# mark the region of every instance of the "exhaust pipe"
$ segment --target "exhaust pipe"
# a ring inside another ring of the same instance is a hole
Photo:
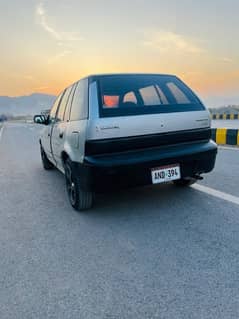
[[[203,177],[199,175],[195,175],[194,178],[197,180],[203,180],[204,178]]]

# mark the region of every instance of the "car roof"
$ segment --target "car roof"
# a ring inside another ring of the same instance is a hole
[[[101,74],[92,74],[85,77],[86,78],[97,78],[101,77],[118,76],[171,76],[175,77],[176,76],[172,74],[168,74],[152,73],[103,73]]]
[[[76,84],[77,83],[82,80],[87,79],[91,82],[92,80],[92,82],[100,78],[106,77],[129,76],[154,76],[177,77],[177,76],[173,74],[169,74],[151,73],[100,73],[102,74],[98,73],[100,74],[94,74],[88,75],[80,79],[73,83],[69,86],[67,88],[71,86]]]

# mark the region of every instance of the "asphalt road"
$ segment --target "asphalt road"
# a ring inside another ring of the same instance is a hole
[[[141,318],[214,319],[239,318],[239,197],[238,187],[239,173],[239,149],[220,149],[215,171],[200,184],[209,187],[200,192],[197,188],[180,189],[170,185],[164,185],[123,191],[115,194],[98,196],[96,206],[92,211],[80,214],[72,210],[67,200],[63,175],[57,171],[46,172],[42,169],[38,146],[38,134],[41,126],[18,124],[6,124],[3,130],[0,142],[0,319],[36,319],[40,318],[73,319],[96,319],[103,318],[136,319]],[[213,190],[222,191],[217,195],[213,194]]]

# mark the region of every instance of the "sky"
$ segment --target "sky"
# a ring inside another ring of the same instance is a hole
[[[238,22],[239,0],[167,0],[56,0],[0,0],[0,39],[1,43],[0,52],[1,61],[0,76],[0,95],[17,96],[30,94],[34,92],[57,94],[68,85],[88,74],[126,72],[143,72],[176,74],[186,82],[210,106],[218,106],[226,103],[239,104],[239,31]]]

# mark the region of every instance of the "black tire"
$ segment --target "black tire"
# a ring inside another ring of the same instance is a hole
[[[45,170],[50,170],[54,168],[53,162],[52,164],[47,157],[47,156],[42,146],[40,144],[40,148],[42,163]]]
[[[196,179],[192,178],[188,179],[185,179],[175,180],[174,183],[176,186],[184,187],[187,187],[192,185],[196,183],[197,181]]]
[[[83,191],[80,186],[80,178],[78,175],[74,174],[71,163],[70,159],[67,159],[65,163],[65,171],[66,187],[69,200],[73,208],[78,211],[82,211],[90,209],[93,205],[94,196],[93,192],[89,191]]]

